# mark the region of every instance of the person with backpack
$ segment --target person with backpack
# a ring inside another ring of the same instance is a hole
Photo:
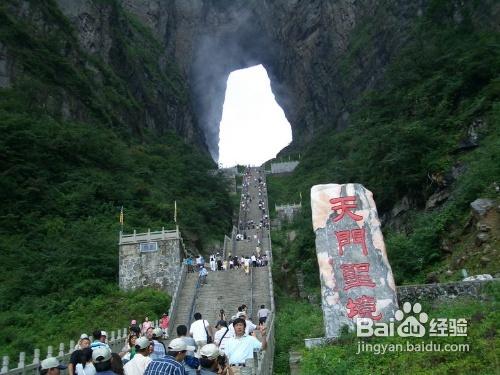
[[[205,345],[212,342],[212,338],[213,336],[212,332],[212,328],[207,320],[202,319],[202,314],[198,312],[194,314],[195,321],[191,324],[189,332],[195,341],[197,346],[197,352]]]

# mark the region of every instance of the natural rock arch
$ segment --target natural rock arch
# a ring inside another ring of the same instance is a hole
[[[381,1],[369,4],[345,0],[336,1],[316,0],[301,2],[294,0],[227,0],[193,0],[189,1],[123,0],[124,6],[152,28],[157,37],[164,42],[167,60],[173,56],[187,80],[191,91],[192,107],[199,126],[204,132],[207,146],[214,160],[218,159],[219,126],[228,75],[233,71],[261,63],[268,72],[273,92],[291,125],[295,137],[291,147],[304,145],[322,127],[343,128],[348,124],[351,103],[363,90],[377,85],[391,56],[406,40],[408,27],[421,13],[427,1],[415,2],[396,1],[389,5]],[[368,23],[376,29],[367,31],[366,45],[351,47],[352,37],[358,31],[356,26]],[[383,26],[384,33],[379,33],[376,28]]]

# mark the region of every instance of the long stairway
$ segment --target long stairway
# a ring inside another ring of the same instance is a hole
[[[271,294],[269,284],[269,275],[268,266],[251,268],[251,275],[245,275],[243,268],[223,271],[209,272],[206,285],[196,288],[198,273],[187,274],[178,298],[177,312],[171,324],[171,335],[175,336],[175,328],[182,323],[188,326],[193,319],[192,314],[199,311],[213,326],[218,319],[220,310],[224,309],[227,319],[236,314],[237,307],[243,304],[249,305],[252,321],[257,322],[256,314],[259,308],[263,304],[270,309],[271,303]],[[250,168],[244,177],[244,183],[241,202],[245,203],[244,207],[240,206],[239,224],[244,226],[238,230],[240,234],[245,234],[248,239],[235,242],[235,248],[233,256],[250,256],[255,253],[259,238],[261,254],[265,254],[269,250],[268,239],[268,229],[264,225],[261,229],[257,228],[264,216],[268,214],[267,207],[259,208],[259,199],[267,204],[267,193],[265,187],[265,175],[256,168]],[[245,224],[252,221],[256,226],[255,230]],[[256,233],[257,238],[253,238]]]

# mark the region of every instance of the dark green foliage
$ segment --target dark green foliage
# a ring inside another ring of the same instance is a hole
[[[178,207],[178,223],[186,245],[200,250],[221,239],[230,230],[232,207],[224,182],[207,172],[216,166],[204,153],[189,145],[173,132],[177,126],[160,114],[162,129],[154,132],[145,129],[143,109],[170,105],[180,109],[187,101],[187,95],[175,67],[167,64],[160,70],[158,45],[145,28],[125,13],[115,1],[106,2],[114,35],[109,64],[96,55],[89,56],[81,50],[71,25],[58,9],[54,1],[28,1],[29,13],[18,15],[20,1],[10,0],[0,4],[0,40],[14,60],[15,74],[11,88],[0,89],[0,253],[4,271],[0,277],[0,336],[10,338],[0,345],[0,353],[15,355],[20,351],[30,352],[31,346],[54,345],[105,324],[107,329],[124,328],[130,318],[142,319],[147,314],[155,316],[167,310],[170,300],[167,294],[149,290],[127,293],[117,292],[119,213],[122,205],[125,213],[125,232],[167,229],[174,229],[174,199]]]
[[[164,292],[149,290],[140,290],[132,292],[123,292],[112,286],[97,279],[93,282],[87,282],[93,293],[88,296],[77,296],[71,300],[67,301],[62,294],[51,299],[46,296],[42,296],[33,299],[28,303],[20,305],[16,310],[0,311],[0,324],[2,328],[2,336],[6,339],[2,342],[1,349],[2,355],[10,355],[11,360],[15,361],[20,351],[26,352],[27,360],[31,360],[35,348],[40,349],[43,356],[48,345],[52,345],[56,351],[60,342],[65,343],[66,351],[70,339],[77,341],[81,333],[86,332],[89,336],[96,329],[106,329],[110,335],[112,330],[127,328],[132,318],[141,321],[146,315],[151,319],[158,318],[163,312],[168,311],[171,299]],[[62,301],[57,300],[60,296]]]

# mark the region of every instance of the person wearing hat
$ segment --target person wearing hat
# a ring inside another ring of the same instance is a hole
[[[94,340],[91,344],[91,349],[94,350],[98,348],[104,348],[102,347],[109,349],[109,345],[106,342],[107,337],[107,333],[104,331],[100,330],[96,330],[93,332],[93,336]]]
[[[135,347],[136,353],[132,359],[125,364],[124,369],[125,375],[143,375],[147,367],[152,360],[150,357],[150,348],[151,342],[145,337],[139,337],[135,343]]]
[[[216,344],[211,343],[206,345],[201,348],[200,353],[200,359],[199,359],[201,368],[199,374],[204,375],[218,374],[233,375],[232,369],[227,365],[227,361],[225,356],[219,349]]]
[[[92,356],[92,360],[94,364],[96,371],[96,375],[118,375],[112,371],[111,366],[111,350],[106,347],[99,347],[94,349],[93,348]]]
[[[159,340],[161,339],[163,335],[163,330],[158,327],[153,329],[152,338],[153,347],[153,351],[151,354],[151,359],[157,359],[163,357],[166,353],[166,349],[164,344]]]
[[[182,363],[188,350],[195,351],[195,347],[187,346],[182,338],[176,338],[170,342],[167,349],[167,353],[164,357],[151,361],[147,367],[144,375],[185,375],[184,365]]]
[[[89,338],[86,334],[82,334],[80,337],[79,344],[78,343],[79,349],[74,350],[71,354],[71,356],[67,367],[68,369],[68,374],[70,375],[74,375],[77,364],[80,363],[80,359],[82,354],[82,350],[90,347],[91,343]]]
[[[185,342],[187,346],[189,346],[196,347],[196,343],[194,339],[190,336],[187,336],[188,328],[184,325],[178,325],[176,329],[178,338],[182,338]],[[194,351],[188,351],[186,356],[194,356]]]
[[[59,375],[61,369],[65,369],[68,367],[67,366],[60,364],[59,360],[57,358],[53,357],[49,357],[41,362],[40,367],[40,375]]]
[[[81,346],[82,340],[90,340],[89,337],[86,333],[82,333],[79,339],[77,344],[75,345],[74,350],[79,350],[84,348],[89,346]]]

